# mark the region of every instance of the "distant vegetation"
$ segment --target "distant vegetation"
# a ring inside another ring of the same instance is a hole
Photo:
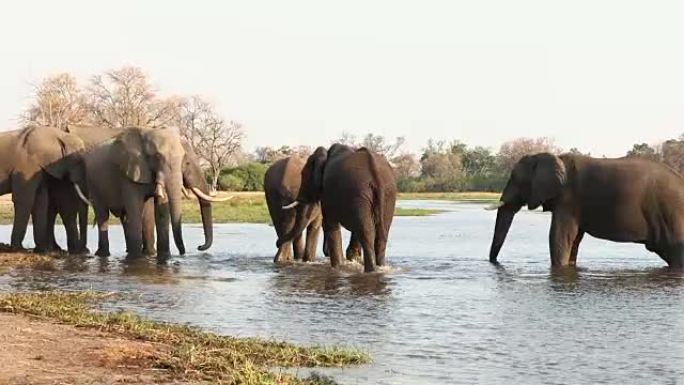
[[[111,127],[142,126],[176,126],[196,151],[207,173],[207,180],[214,189],[228,191],[262,191],[264,171],[276,160],[293,155],[305,157],[313,150],[307,146],[257,147],[254,152],[245,151],[241,146],[245,133],[242,124],[221,116],[210,102],[199,96],[162,96],[145,73],[140,68],[127,66],[97,74],[82,83],[69,73],[57,74],[46,78],[35,87],[31,103],[21,115],[21,121],[26,124],[50,125],[63,128],[76,124]],[[501,192],[514,164],[524,155],[541,152],[562,153],[562,149],[556,146],[552,138],[517,138],[504,143],[497,149],[469,145],[460,141],[430,140],[418,154],[407,151],[404,137],[390,138],[369,133],[359,138],[345,131],[339,137],[321,145],[326,147],[336,142],[356,147],[365,147],[382,154],[394,165],[399,192]],[[684,172],[684,136],[654,145],[637,143],[626,155],[647,158],[664,163],[680,172]],[[566,152],[581,154],[575,147]]]

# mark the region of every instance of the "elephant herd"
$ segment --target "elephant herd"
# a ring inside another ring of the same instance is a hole
[[[145,254],[156,254],[160,259],[170,256],[169,223],[172,229],[175,244],[181,255],[185,250],[181,228],[181,198],[190,190],[198,197],[206,242],[198,248],[204,250],[210,247],[213,239],[211,202],[223,200],[211,196],[198,160],[188,143],[183,140],[177,131],[169,128],[140,128],[112,129],[104,127],[70,126],[64,130],[52,127],[32,126],[19,130],[0,134],[0,194],[11,193],[14,209],[11,249],[22,250],[29,218],[32,217],[35,252],[46,252],[60,250],[54,238],[54,227],[57,214],[61,217],[67,236],[67,248],[70,253],[87,253],[88,204],[93,206],[99,236],[96,256],[109,256],[108,222],[110,213],[119,218],[123,226],[127,253],[133,257]]]
[[[580,155],[540,153],[522,157],[514,166],[499,201],[487,208],[498,211],[489,256],[490,263],[498,264],[498,256],[516,213],[526,204],[531,211],[539,207],[552,213],[549,244],[552,267],[575,266],[580,243],[585,233],[601,239],[644,244],[646,248],[660,256],[671,268],[684,269],[684,177],[662,163],[640,158],[598,159]],[[275,261],[294,259],[313,260],[320,227],[324,230],[324,253],[330,256],[332,266],[338,266],[342,260],[340,225],[351,231],[350,242],[346,252],[347,259],[356,259],[363,251],[365,272],[385,264],[385,251],[397,194],[392,168],[384,158],[365,149],[354,150],[339,143],[327,149],[320,147],[306,160],[295,157],[280,160],[270,167],[264,181],[267,202],[278,238]]]
[[[212,203],[222,201],[211,194],[197,156],[178,131],[170,128],[139,128],[113,129],[104,127],[70,126],[64,130],[52,127],[30,126],[25,129],[0,133],[0,194],[11,193],[14,209],[11,249],[21,250],[31,217],[36,252],[56,251],[61,248],[55,241],[54,230],[57,214],[61,217],[67,236],[67,248],[70,253],[87,253],[88,204],[93,206],[98,232],[97,256],[109,256],[108,225],[110,214],[118,217],[123,227],[127,256],[156,255],[162,259],[170,256],[169,226],[179,254],[185,253],[182,229],[182,199],[193,193],[199,203],[205,239],[199,250],[207,250],[213,242]],[[540,207],[552,213],[549,240],[551,264],[555,267],[574,266],[584,233],[611,241],[640,243],[659,256],[672,268],[684,269],[684,177],[659,162],[638,158],[600,159],[580,155],[539,153],[525,156],[515,164],[499,201],[489,208],[498,211],[488,260],[495,264],[516,213],[525,205],[532,210]],[[386,249],[397,197],[397,190],[393,168],[384,157],[365,148],[355,149],[339,143],[327,148],[319,147],[306,159],[292,157],[276,161],[265,173],[264,188],[267,205],[277,236],[275,262],[295,260],[314,261],[321,227],[324,235],[323,251],[334,267],[363,256],[364,271],[370,272],[386,264]],[[349,244],[343,254],[341,226],[352,232]]]

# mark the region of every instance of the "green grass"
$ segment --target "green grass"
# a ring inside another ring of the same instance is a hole
[[[0,311],[34,316],[75,326],[95,329],[131,339],[163,344],[166,348],[154,353],[151,364],[153,368],[162,369],[181,378],[236,384],[321,384],[329,380],[313,376],[303,380],[284,374],[270,372],[271,367],[339,367],[370,363],[370,356],[365,352],[354,348],[342,347],[303,347],[284,342],[266,340],[254,338],[238,338],[218,335],[187,326],[147,320],[128,312],[99,312],[91,310],[92,305],[112,295],[88,291],[80,292],[12,293],[0,295]]]
[[[218,196],[231,195],[235,196],[232,200],[213,204],[213,215],[214,223],[260,223],[267,224],[271,223],[263,192],[255,192],[253,193],[222,193]],[[465,192],[445,192],[441,193],[399,193],[398,200],[438,200],[480,202],[491,202],[499,199],[500,194],[496,193]],[[201,223],[199,206],[195,198],[183,200],[183,223]],[[398,208],[394,211],[396,216],[428,216],[440,213],[440,210],[418,209],[408,209]],[[0,208],[0,224],[12,224],[13,210],[11,204],[2,204]],[[111,217],[110,223],[116,224],[118,219]],[[89,216],[91,223],[94,216],[91,208]]]
[[[433,192],[429,193],[400,193],[397,199],[404,200],[435,200],[458,201],[481,202],[490,202],[499,200],[500,196],[500,193],[481,192]]]

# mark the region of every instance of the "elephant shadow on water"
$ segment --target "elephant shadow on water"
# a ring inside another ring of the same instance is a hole
[[[391,277],[385,274],[363,274],[363,266],[358,265],[358,269],[354,269],[353,273],[332,269],[328,264],[294,264],[279,267],[271,279],[271,286],[273,291],[284,295],[311,294],[327,295],[360,296],[388,296],[391,292]]]

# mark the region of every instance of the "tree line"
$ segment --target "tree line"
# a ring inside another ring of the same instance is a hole
[[[306,158],[313,149],[308,146],[257,147],[252,153],[241,148],[245,133],[241,123],[221,116],[212,103],[200,96],[163,96],[139,67],[126,66],[95,75],[80,83],[73,74],[63,73],[50,76],[35,86],[30,105],[19,117],[23,124],[49,125],[65,129],[70,125],[88,125],[96,129],[103,126],[117,128],[132,126],[158,127],[163,126],[177,127],[194,149],[206,169],[212,189],[238,191],[260,191],[263,187],[263,176],[268,166],[278,159],[295,155]],[[496,150],[481,146],[471,146],[460,141],[430,140],[418,154],[405,150],[405,137],[388,138],[371,133],[358,137],[346,131],[328,144],[337,142],[356,147],[365,147],[382,154],[391,162],[396,174],[399,190],[403,192],[486,191],[501,191],[514,164],[524,155],[545,152],[559,154],[563,152],[550,137],[518,138],[505,142]],[[684,175],[684,136],[654,145],[636,143],[626,156],[641,157],[664,163]],[[581,154],[575,147],[566,152]]]

